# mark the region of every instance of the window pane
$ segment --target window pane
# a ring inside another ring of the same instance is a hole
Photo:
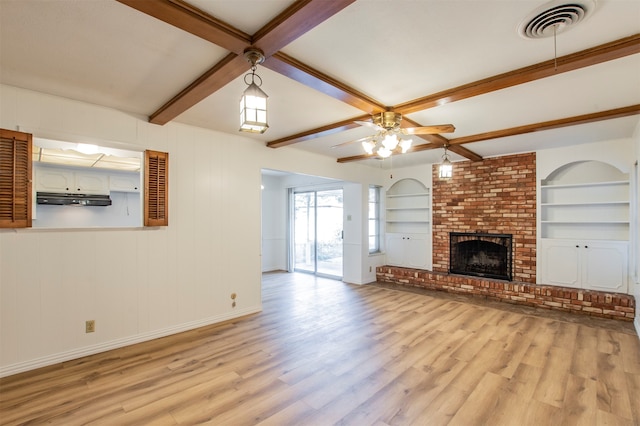
[[[369,253],[380,252],[380,201],[379,203],[380,195],[380,186],[370,186],[369,189],[368,212],[368,219]]]

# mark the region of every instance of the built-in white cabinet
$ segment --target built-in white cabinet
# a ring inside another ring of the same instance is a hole
[[[390,265],[407,267],[421,269],[429,269],[431,266],[430,245],[431,241],[427,234],[407,233],[408,234],[396,233],[391,233],[387,235],[387,263]]]
[[[113,191],[116,192],[140,192],[141,184],[139,172],[127,172],[113,171],[104,169],[86,170],[49,166],[39,166],[35,168],[35,186],[36,192],[71,193],[94,194],[106,195]]]
[[[109,176],[109,180],[110,190],[120,192],[140,192],[140,177],[139,173],[134,173],[128,174],[120,173],[116,174],[112,172]]]
[[[619,292],[626,292],[628,277],[628,243],[623,241],[578,240],[543,239],[538,247],[541,264],[541,282],[547,284],[604,291]]]
[[[79,193],[88,194],[109,194],[109,180],[107,175],[103,172],[81,171],[49,167],[39,167],[35,169],[36,189],[37,192]]]
[[[432,265],[431,246],[431,197],[430,190],[417,180],[408,178],[400,180],[390,187],[386,195],[385,221],[386,225],[386,244],[387,264],[395,266],[401,266],[422,269],[430,269]]]
[[[556,170],[540,182],[538,259],[539,265],[538,283],[615,292],[628,292],[628,265],[630,214],[630,184],[628,175],[608,164],[598,161],[581,161],[568,164]]]

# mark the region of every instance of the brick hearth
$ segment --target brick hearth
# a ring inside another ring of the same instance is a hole
[[[487,279],[414,269],[389,266],[376,267],[377,281],[405,286],[472,295],[486,298],[491,300],[537,307],[547,309],[578,313],[607,318],[633,321],[635,313],[635,301],[633,296],[624,294],[602,292],[571,288]]]

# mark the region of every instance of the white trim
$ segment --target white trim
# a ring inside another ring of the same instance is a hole
[[[637,313],[634,321],[634,325],[638,336],[640,339],[640,317]],[[637,303],[636,305],[636,311],[638,308]]]
[[[186,323],[138,335],[118,339],[51,355],[22,362],[6,366],[0,368],[0,377],[4,377],[31,370],[107,351],[144,342],[210,325],[252,314],[263,311],[261,306],[254,306],[235,311],[231,314],[220,315]]]

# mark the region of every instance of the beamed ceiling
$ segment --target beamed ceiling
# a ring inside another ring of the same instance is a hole
[[[263,81],[262,89],[269,94],[269,129],[263,135],[241,134],[274,149],[302,149],[333,157],[339,162],[357,161],[377,167],[403,166],[439,162],[446,143],[454,160],[477,160],[491,156],[631,137],[640,120],[640,2],[636,0],[598,0],[588,18],[553,37],[526,39],[515,30],[523,19],[546,1],[426,0],[227,0],[106,0],[78,1],[0,0],[0,79],[1,83],[80,100],[145,116],[158,126],[174,121],[238,135],[238,102],[249,66],[242,53],[247,47],[258,47],[267,58],[256,70]],[[386,110],[402,113],[404,127],[453,123],[455,133],[415,136],[411,152],[380,161],[364,154],[359,144],[344,144],[374,133],[354,123]]]

